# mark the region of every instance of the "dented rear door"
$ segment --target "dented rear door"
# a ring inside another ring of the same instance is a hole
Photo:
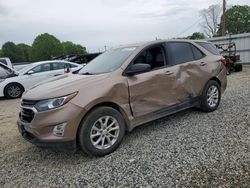
[[[202,92],[203,88],[211,76],[216,66],[212,66],[215,64],[209,61],[210,57],[209,57],[203,52],[191,43],[187,42],[178,42],[167,42],[165,46],[169,64],[175,70],[176,82],[176,89],[175,89],[177,93],[182,93],[180,99],[181,101],[191,99],[200,96]]]

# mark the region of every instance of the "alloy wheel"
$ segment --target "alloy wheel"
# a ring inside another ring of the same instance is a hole
[[[207,91],[207,101],[208,105],[212,108],[216,106],[218,104],[219,100],[219,92],[218,87],[217,87],[214,85],[213,85],[209,87]]]
[[[102,150],[107,149],[114,145],[118,138],[120,129],[118,121],[113,117],[111,116],[102,116],[94,123],[91,129],[90,136],[91,142],[95,148],[100,149]]]
[[[13,85],[14,86],[10,86],[8,89],[8,95],[13,98],[19,97],[21,93],[21,88],[17,86]]]

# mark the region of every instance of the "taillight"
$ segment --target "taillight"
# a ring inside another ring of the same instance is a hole
[[[226,65],[227,63],[227,61],[223,56],[220,61],[223,65]]]

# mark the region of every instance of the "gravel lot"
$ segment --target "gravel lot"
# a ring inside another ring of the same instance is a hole
[[[123,187],[190,187],[206,186],[213,187],[250,187],[250,66],[245,66],[243,72],[231,74],[228,78],[228,87],[222,99],[221,104],[218,110],[208,114],[192,109],[167,117],[137,128],[132,132],[127,134],[120,148],[110,155],[100,158],[89,158],[80,151],[73,153],[40,149],[27,142],[19,135],[16,124],[19,107],[19,100],[10,100],[0,99],[0,187]]]

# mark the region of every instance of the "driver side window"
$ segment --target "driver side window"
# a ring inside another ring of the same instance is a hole
[[[32,70],[34,73],[38,73],[42,72],[51,71],[51,64],[47,63],[48,64],[42,64],[37,66],[32,69]]]
[[[160,46],[155,46],[150,48],[149,48],[145,50],[135,59],[134,64],[149,64],[151,66],[151,70],[157,69],[165,66],[165,58],[163,48]]]

